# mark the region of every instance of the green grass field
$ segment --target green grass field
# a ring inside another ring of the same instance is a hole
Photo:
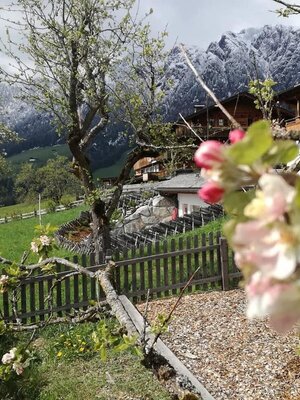
[[[23,220],[13,221],[9,223],[0,225],[0,255],[11,260],[19,261],[24,251],[29,249],[31,241],[34,236],[35,227],[40,223],[38,217]],[[78,217],[81,211],[86,210],[88,207],[84,205],[79,207],[61,212],[47,214],[42,216],[42,224],[50,223],[53,226],[58,226],[62,224]],[[57,255],[62,257],[69,256],[71,253],[64,250],[58,250]],[[29,259],[33,262],[37,260]]]
[[[9,206],[1,207],[0,208],[0,218],[2,218],[14,215],[19,215],[21,214],[33,212],[34,210],[38,210],[39,204],[38,206],[38,201],[36,204],[22,203],[17,204]],[[41,201],[41,209],[43,209],[47,208],[48,200],[45,200]]]

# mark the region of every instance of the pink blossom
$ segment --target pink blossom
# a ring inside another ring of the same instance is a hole
[[[287,184],[283,177],[275,174],[264,174],[258,181],[260,189],[256,192],[256,196],[246,207],[244,212],[246,216],[263,220],[267,222],[272,222],[278,220],[283,220],[284,214],[289,211],[292,205],[296,192],[294,188]]]
[[[229,135],[229,139],[232,144],[237,143],[235,142],[241,141],[244,137],[245,136],[245,132],[243,130],[239,129],[235,129],[235,130],[230,131]]]
[[[250,221],[237,224],[233,238],[233,247],[235,251],[235,261],[239,268],[244,269],[253,268],[254,271],[261,271],[264,276],[277,279],[285,279],[291,276],[294,272],[300,259],[300,249],[293,231],[283,224],[279,224],[273,227],[264,225],[262,221]]]
[[[270,315],[270,323],[273,328],[280,333],[286,333],[300,318],[300,311],[299,307],[300,297],[300,287],[298,281],[291,283],[275,281],[267,277],[264,277],[261,272],[257,272],[252,275],[250,282],[246,286],[246,291],[248,303],[247,310],[247,316],[250,318],[263,318]]]
[[[0,280],[0,285],[1,285],[3,286],[7,284],[9,280],[9,276],[7,275],[1,275]]]
[[[218,141],[212,140],[204,142],[200,145],[195,154],[194,159],[196,165],[200,168],[212,169],[216,165],[220,164],[224,161],[224,157],[222,152],[224,145]]]
[[[198,192],[199,197],[205,201],[206,202],[211,203],[215,203],[221,200],[223,196],[224,192],[224,189],[216,183],[212,181],[210,181],[206,183],[205,184]]]

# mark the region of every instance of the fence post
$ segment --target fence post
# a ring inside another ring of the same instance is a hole
[[[221,262],[221,266],[222,286],[222,290],[225,291],[229,290],[229,274],[228,255],[228,245],[227,241],[224,237],[220,237],[219,242],[220,248]]]

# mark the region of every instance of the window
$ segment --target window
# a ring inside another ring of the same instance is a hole
[[[218,126],[223,127],[224,125],[224,119],[219,119],[218,122]]]
[[[210,118],[212,119],[209,119],[209,124],[212,128],[215,124],[214,119]]]
[[[160,168],[159,170],[159,164],[155,164],[151,166],[144,169],[144,172],[149,172],[147,173],[155,172],[159,172]]]
[[[186,215],[188,212],[188,205],[187,204],[183,204],[182,207],[183,215]]]

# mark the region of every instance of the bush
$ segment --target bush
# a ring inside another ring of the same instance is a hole
[[[47,210],[47,212],[52,213],[54,213],[56,209],[56,202],[55,202],[52,200],[48,200],[46,208]]]
[[[60,203],[65,207],[68,209],[72,207],[72,202],[73,204],[74,198],[70,195],[66,195],[62,196]]]

